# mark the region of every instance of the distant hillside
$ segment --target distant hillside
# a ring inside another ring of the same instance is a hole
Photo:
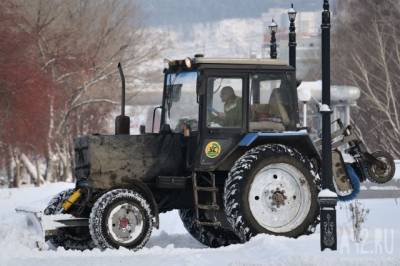
[[[270,8],[289,8],[291,3],[293,2],[297,10],[317,10],[322,9],[322,0],[135,0],[145,13],[145,19],[143,23],[150,26],[171,25],[186,23],[190,24],[200,22],[210,22],[230,18],[245,18],[258,17]],[[336,0],[331,0],[332,3]]]

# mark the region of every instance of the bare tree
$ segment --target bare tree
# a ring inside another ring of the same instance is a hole
[[[47,169],[44,175],[47,180],[67,179],[71,178],[71,167],[70,162],[72,150],[72,141],[75,136],[91,132],[107,131],[110,112],[115,109],[116,99],[117,62],[122,62],[128,77],[137,80],[142,78],[139,72],[144,63],[155,58],[160,52],[162,48],[159,34],[154,34],[140,24],[140,11],[133,1],[105,0],[15,0],[10,2],[18,8],[21,20],[17,25],[20,31],[28,34],[36,41],[31,53],[38,54],[42,72],[47,74],[54,85],[48,95],[49,100],[48,111],[48,124],[46,136],[48,143],[45,156],[47,163]],[[25,156],[26,167],[36,164],[29,162],[31,156]]]
[[[400,2],[395,0],[380,1],[376,0],[366,1],[354,0],[340,2],[339,16],[337,20],[338,25],[335,30],[334,80],[339,83],[345,83],[355,85],[361,89],[362,95],[356,111],[355,122],[363,134],[367,144],[371,147],[376,147],[388,151],[396,157],[400,157],[400,104],[398,100],[400,96],[400,78],[398,74],[400,70],[400,30],[397,26],[400,22]],[[355,11],[350,14],[348,10]]]

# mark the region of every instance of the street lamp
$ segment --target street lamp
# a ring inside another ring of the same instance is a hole
[[[271,36],[270,45],[270,58],[272,59],[276,59],[277,57],[277,50],[276,37],[276,33],[278,29],[278,25],[275,23],[274,19],[272,19],[272,23],[268,26]]]
[[[289,30],[289,65],[290,65],[295,68],[296,68],[296,50],[297,42],[296,44],[295,21],[297,13],[294,9],[293,4],[292,2],[291,7],[288,11],[288,15],[290,23]]]
[[[331,114],[332,112],[330,108],[331,102],[330,88],[331,84],[330,71],[330,34],[331,22],[330,17],[329,2],[328,0],[324,0],[322,16],[321,32],[322,68],[322,104],[319,111],[322,117],[322,171],[321,186],[322,190],[318,196],[320,208],[320,225],[321,223],[320,240],[321,250],[327,249],[337,250],[337,231],[336,214],[337,194],[334,192],[335,190],[333,182],[332,165],[331,124]]]
[[[291,7],[288,11],[288,14],[290,22],[294,22],[296,17],[297,13],[294,9],[294,6],[292,2]]]

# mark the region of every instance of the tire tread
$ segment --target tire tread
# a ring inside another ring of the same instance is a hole
[[[241,190],[245,182],[246,176],[256,162],[266,156],[272,156],[287,155],[299,162],[315,177],[313,180],[316,189],[319,190],[319,176],[312,162],[295,149],[281,144],[268,144],[254,147],[248,151],[241,157],[237,160],[231,170],[225,183],[224,192],[224,207],[227,218],[235,233],[241,238],[242,242],[245,242],[258,233],[253,230],[242,214],[240,203],[242,194]],[[318,217],[319,213],[319,208],[312,216],[299,227],[284,235],[291,237],[297,237],[303,234],[309,234],[315,231],[315,228],[319,221]]]
[[[131,199],[140,203],[140,207],[144,209],[146,216],[148,224],[149,222],[148,228],[142,240],[134,247],[129,247],[129,249],[137,250],[142,248],[146,244],[150,237],[152,231],[153,225],[153,219],[151,210],[150,206],[147,201],[143,198],[141,194],[132,190],[126,189],[116,189],[105,193],[97,200],[93,206],[90,214],[89,223],[89,227],[90,233],[94,242],[95,246],[101,249],[105,249],[109,248],[112,249],[117,248],[107,240],[103,227],[103,223],[104,213],[107,206],[113,202],[120,199]]]

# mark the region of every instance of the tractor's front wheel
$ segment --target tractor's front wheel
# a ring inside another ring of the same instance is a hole
[[[291,237],[297,237],[310,232],[316,224],[319,211],[317,200],[317,186],[312,172],[312,164],[297,151],[285,145],[269,144],[254,148],[238,159],[230,172],[225,184],[224,197],[224,207],[229,222],[237,235],[241,237],[242,241],[246,241],[256,234],[261,233]]]
[[[135,191],[127,189],[116,189],[108,192],[101,196],[95,203],[92,209],[89,220],[89,225],[90,233],[96,246],[102,249],[110,248],[117,249],[120,247],[136,250],[142,248],[146,243],[150,237],[152,231],[153,223],[151,208],[149,203],[142,195]]]
[[[216,248],[223,246],[227,246],[233,244],[239,243],[240,241],[239,237],[231,230],[220,227],[206,226],[196,223],[195,211],[192,209],[184,209],[179,211],[179,214],[184,226],[191,236],[204,245],[209,247]],[[205,214],[203,210],[199,210],[200,212],[200,217],[203,221],[207,219]]]
[[[78,250],[83,250],[90,249],[94,248],[94,244],[90,235],[88,227],[73,227],[69,228],[59,228],[55,234],[51,236],[47,239],[53,247],[64,247],[65,249]],[[58,214],[62,209],[62,205],[64,201],[68,199],[74,191],[73,189],[69,189],[59,193],[53,198],[50,201],[44,212],[45,215],[51,215]]]

